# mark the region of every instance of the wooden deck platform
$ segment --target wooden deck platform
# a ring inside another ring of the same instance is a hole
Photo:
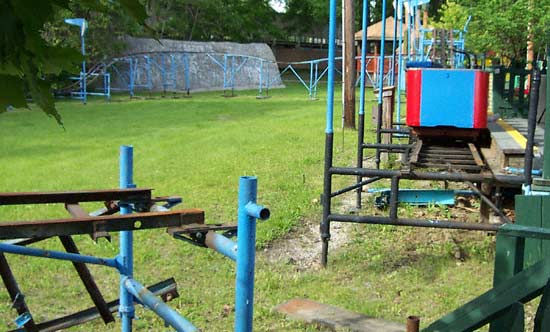
[[[491,147],[486,149],[482,149],[483,154],[494,174],[502,174],[504,167],[523,168],[524,164],[525,150],[527,143],[527,119],[514,118],[504,120],[500,119],[496,121],[488,123],[488,127],[491,133],[492,140]],[[538,125],[535,134],[535,152],[534,169],[542,168],[542,159],[538,152],[543,151],[544,137],[544,128]]]

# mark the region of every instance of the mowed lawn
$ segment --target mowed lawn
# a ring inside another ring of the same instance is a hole
[[[268,261],[262,253],[271,242],[286,237],[290,229],[299,229],[305,221],[317,223],[320,219],[319,196],[322,190],[325,114],[324,87],[318,101],[309,101],[305,89],[292,85],[286,89],[274,90],[270,99],[256,100],[254,91],[241,91],[236,98],[222,98],[219,92],[194,94],[192,98],[130,99],[119,95],[110,103],[97,98],[85,105],[72,101],[60,101],[57,106],[64,120],[64,129],[38,111],[15,111],[0,115],[0,191],[48,191],[116,188],[118,184],[118,157],[120,144],[134,145],[134,180],[138,187],[153,188],[156,196],[181,195],[184,202],[180,207],[204,208],[208,223],[233,223],[236,219],[238,179],[242,174],[258,176],[258,201],[271,209],[272,219],[258,225],[258,256],[255,308],[255,331],[318,331],[318,329],[290,321],[272,311],[274,305],[296,297],[313,299],[400,322],[410,314],[419,314],[429,322],[490,286],[492,239],[474,239],[463,248],[469,253],[467,261],[456,261],[444,236],[415,242],[413,251],[407,243],[411,237],[422,238],[424,232],[390,227],[362,226],[353,227],[346,245],[331,253],[329,269],[297,269],[292,263]],[[146,285],[172,277],[178,281],[180,297],[170,304],[204,331],[232,331],[234,318],[231,308],[234,301],[234,264],[216,253],[178,241],[160,229],[135,232],[135,278]],[[37,321],[44,321],[88,307],[92,305],[71,264],[36,258],[25,258],[9,255],[9,260]],[[0,208],[0,221],[67,217],[63,206],[21,206]],[[112,243],[102,240],[96,243],[86,236],[75,237],[83,253],[112,258],[118,251],[118,236],[114,233]],[[337,130],[335,148],[339,165],[351,165],[354,159],[356,132]],[[118,274],[110,268],[94,267],[90,268],[108,301],[117,298]],[[151,313],[138,309],[135,331],[167,331],[162,322]],[[14,328],[15,311],[10,309],[7,291],[0,289],[0,330]],[[71,329],[75,331],[119,331],[119,323],[106,326],[96,321]],[[33,246],[62,250],[58,240],[52,239]],[[321,244],[307,249],[318,254]],[[89,211],[100,207],[87,204]],[[335,116],[335,123],[339,124],[339,110]]]

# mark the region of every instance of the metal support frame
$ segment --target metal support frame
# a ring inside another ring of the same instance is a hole
[[[75,77],[71,77],[71,79],[77,82],[62,90],[68,91],[69,95],[74,98],[81,100],[83,104],[86,104],[88,96],[103,96],[109,101],[111,90],[110,85],[110,74],[108,73],[104,64],[93,66],[88,70],[87,69],[85,55],[86,57],[85,36],[88,24],[86,20],[82,18],[71,18],[65,19],[65,23],[80,27],[81,47],[81,53],[84,59],[83,60],[79,75]],[[100,78],[102,78],[103,87],[102,91],[90,91],[89,88],[90,83]],[[75,87],[79,87],[77,91],[74,90]]]
[[[361,93],[356,167],[333,167],[333,147],[334,85],[335,63],[337,59],[335,55],[335,44],[336,14],[332,12],[336,6],[336,0],[330,0],[329,39],[328,76],[324,176],[324,185],[322,198],[323,210],[322,220],[320,226],[320,233],[322,241],[321,264],[326,267],[328,260],[328,243],[330,239],[330,226],[332,222],[348,222],[405,226],[439,228],[462,229],[485,231],[495,231],[500,224],[475,224],[457,221],[401,218],[398,214],[398,207],[399,181],[403,179],[478,183],[488,183],[500,186],[520,186],[524,181],[524,176],[506,176],[481,173],[476,174],[447,172],[438,173],[425,171],[412,170],[408,168],[393,170],[380,169],[380,154],[384,152],[409,154],[413,145],[409,142],[405,144],[382,144],[382,135],[396,135],[407,138],[408,132],[405,128],[400,128],[400,114],[398,110],[394,125],[399,126],[386,129],[381,126],[382,117],[381,115],[384,104],[383,89],[378,90],[378,117],[376,137],[376,143],[364,143],[364,136],[365,129],[364,90],[366,71],[362,68],[360,77]],[[388,212],[387,216],[342,215],[332,213],[331,208],[332,199],[351,190],[356,190],[356,206],[361,209],[362,189],[365,185],[385,179],[391,180],[391,191]],[[350,176],[355,179],[355,183],[333,191],[332,181],[335,176]],[[375,155],[376,169],[363,168],[364,149],[376,149]],[[403,5],[418,6],[430,0],[413,1],[409,0],[399,0],[397,4],[398,19],[402,20]],[[382,64],[378,68],[378,87],[384,87],[385,68]],[[398,62],[398,73],[403,74],[403,66],[401,65],[406,58],[400,52]],[[401,93],[402,78],[399,74],[397,78],[397,90]],[[367,6],[368,2],[364,0],[363,19],[368,16]],[[363,20],[363,42],[366,42],[366,24]],[[361,53],[361,67],[364,67],[366,53]],[[500,212],[502,222],[509,222],[508,218]],[[499,213],[499,207],[491,203],[490,207]],[[382,49],[379,63],[383,63],[382,57],[386,50]],[[383,13],[382,26],[385,30],[385,17]],[[398,109],[401,105],[399,94],[397,101]],[[412,40],[412,34],[408,41],[413,43],[418,41]],[[417,21],[415,17],[411,17],[412,22]],[[415,11],[408,11],[416,16]],[[382,31],[383,40],[386,32]],[[384,3],[381,8],[386,9]],[[367,48],[363,44],[363,50]],[[488,199],[482,195],[482,199]]]
[[[163,302],[178,296],[174,282],[169,280],[157,285],[149,291],[133,278],[133,230],[166,227],[175,238],[185,239],[181,234],[188,234],[196,242],[203,238],[202,245],[213,249],[236,261],[236,309],[235,332],[252,332],[254,285],[256,219],[267,220],[271,214],[268,209],[256,203],[257,191],[257,177],[241,177],[239,187],[238,226],[204,225],[204,212],[196,209],[169,211],[168,207],[182,201],[178,198],[172,197],[151,198],[151,189],[136,189],[133,180],[133,147],[122,146],[120,152],[120,190],[35,193],[0,193],[0,205],[64,203],[67,211],[72,215],[73,219],[50,220],[27,222],[9,222],[0,224],[0,239],[16,239],[0,243],[0,274],[19,316],[16,320],[19,328],[13,331],[52,331],[77,325],[101,316],[105,324],[114,321],[113,312],[117,310],[121,318],[121,328],[123,332],[131,332],[135,313],[135,301],[152,310],[168,324],[180,332],[193,332],[199,329]],[[72,262],[96,307],[43,323],[35,323],[14,277],[4,253],[24,255]],[[113,259],[81,255],[71,235],[106,233],[120,230],[119,254]],[[86,264],[102,265],[116,269],[120,275],[120,299],[107,303],[101,294]],[[58,235],[67,252],[29,248],[24,246]],[[115,199],[119,209],[111,207],[89,215],[77,204],[81,202],[105,201],[107,206],[111,205]],[[225,236],[234,235],[237,231],[238,244]],[[109,215],[120,209],[120,216]],[[161,212],[132,213],[146,210]],[[156,204],[160,202],[167,202],[164,206]],[[216,231],[225,231],[217,235]],[[162,301],[156,295],[161,295]]]

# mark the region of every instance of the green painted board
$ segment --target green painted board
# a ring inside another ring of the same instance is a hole
[[[542,296],[541,301],[537,310],[534,322],[534,328],[533,332],[543,332],[550,331],[550,281],[546,285],[544,292]]]
[[[541,196],[542,213],[541,222],[541,227],[550,229],[550,196]],[[548,257],[550,254],[550,241],[542,241],[542,257]]]
[[[516,224],[522,226],[543,227],[542,220],[542,196],[528,196],[518,195],[516,198]],[[525,248],[525,257],[524,262],[526,268],[543,259],[542,252],[542,244],[541,240],[533,239],[526,239]]]
[[[504,236],[499,233],[497,236],[496,245],[495,264],[493,286],[497,286],[523,270],[523,259],[524,255],[525,239],[518,237],[514,237]]]
[[[495,287],[504,283],[509,279],[523,270],[523,264],[525,243],[525,239],[521,237],[514,237],[504,236],[499,232],[497,236],[496,244],[495,267],[493,286]],[[510,315],[505,313],[491,322],[489,332],[501,332],[506,331],[510,326]],[[510,225],[516,227],[520,227],[522,226]],[[513,332],[517,330],[509,330]]]
[[[532,266],[501,283],[482,295],[478,297],[433,323],[421,331],[426,332],[457,332],[474,331],[500,316],[511,306],[518,302],[525,303],[538,296],[543,292],[550,276],[550,256],[548,258]]]

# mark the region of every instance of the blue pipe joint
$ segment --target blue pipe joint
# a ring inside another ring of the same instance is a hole
[[[255,262],[256,228],[256,219],[266,220],[270,215],[269,210],[262,206],[256,204],[257,194],[257,177],[252,177],[242,176],[239,182],[238,213],[238,219],[237,242],[238,246],[237,255],[236,290],[235,313],[235,332],[251,332],[253,328],[254,276]]]
[[[115,262],[116,266],[115,267],[119,272],[122,275],[129,275],[129,274],[134,271],[128,271],[127,262],[125,261],[123,256],[119,254],[115,258]]]
[[[245,206],[246,212],[249,216],[264,221],[269,219],[270,215],[270,210],[267,208],[261,205],[252,202],[248,202]]]
[[[179,332],[197,332],[198,330],[195,326],[173,309],[135,280],[131,278],[123,278],[122,283],[126,290],[144,305],[155,313],[164,320],[166,324],[174,328]]]
[[[206,246],[216,251],[234,261],[237,261],[237,243],[230,239],[220,234],[211,231],[207,233],[205,241]]]

